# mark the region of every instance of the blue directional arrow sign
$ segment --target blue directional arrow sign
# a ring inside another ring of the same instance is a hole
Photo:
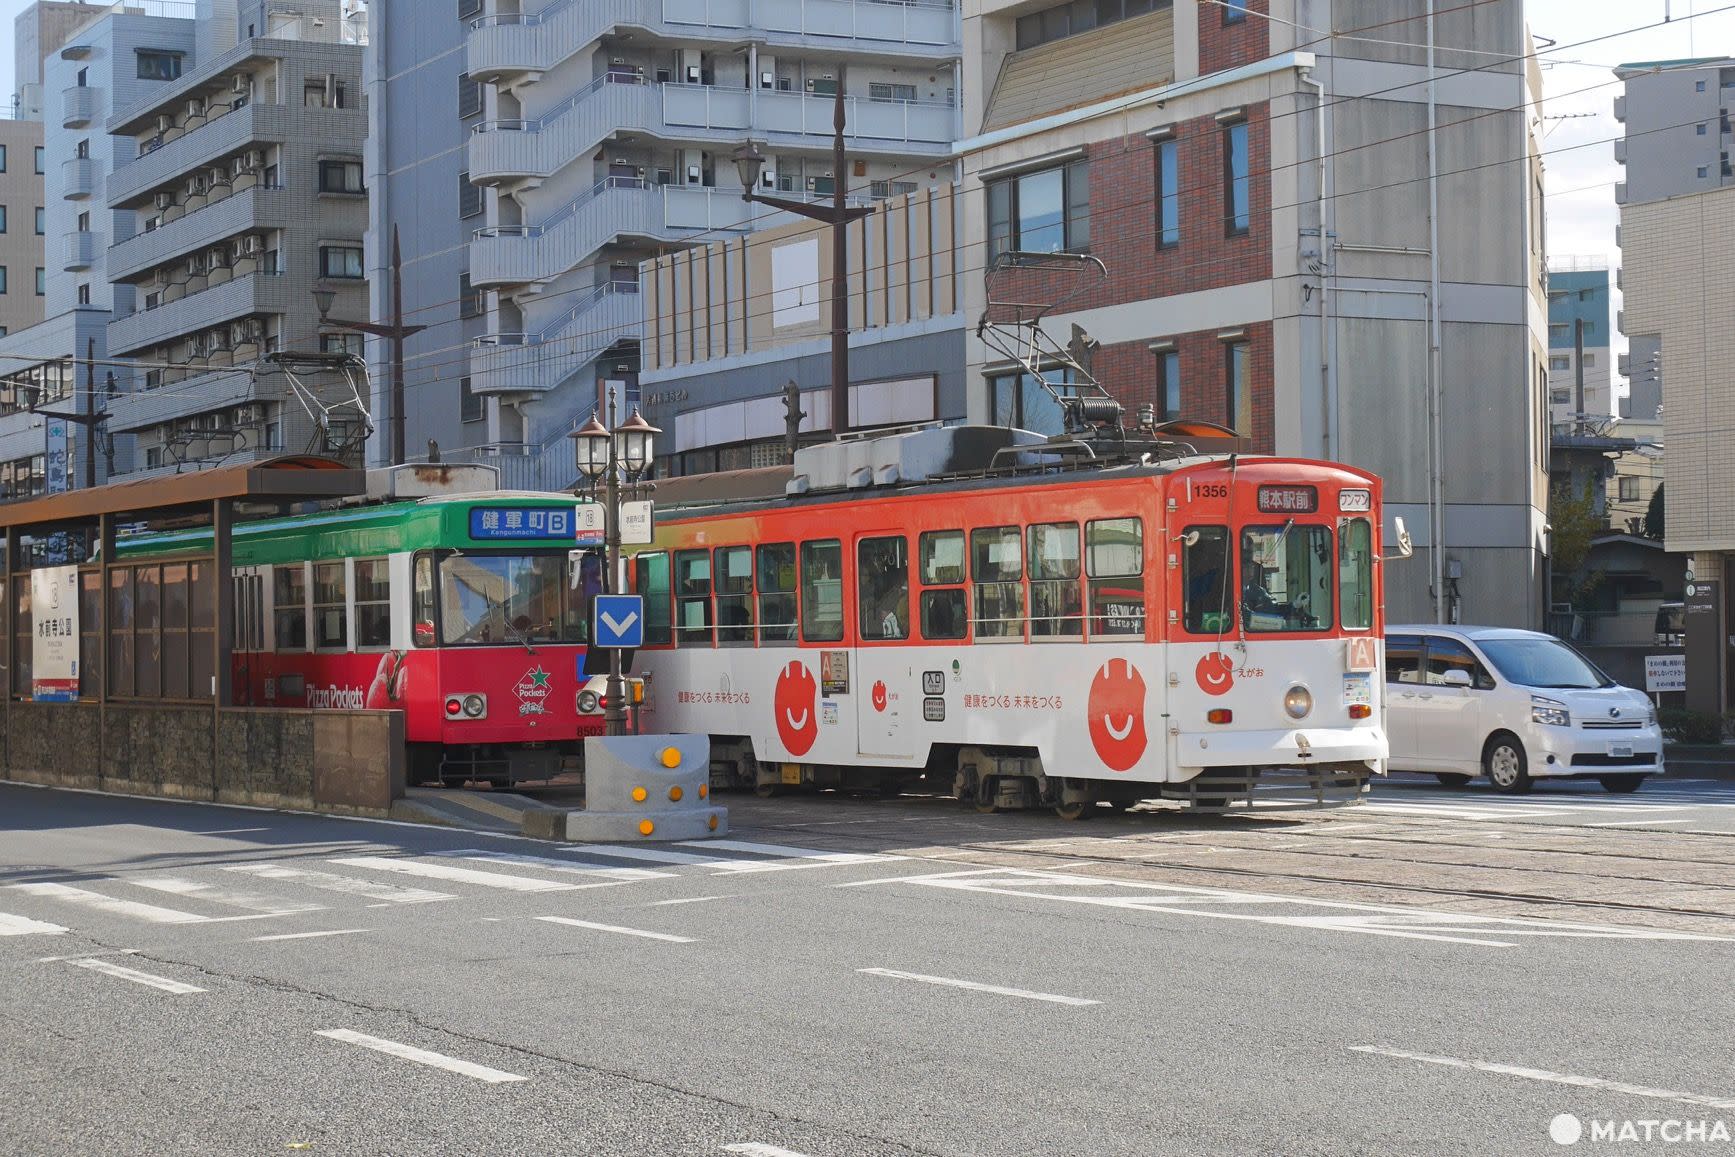
[[[597,647],[633,649],[643,645],[643,598],[638,595],[598,595],[595,602],[593,639]]]

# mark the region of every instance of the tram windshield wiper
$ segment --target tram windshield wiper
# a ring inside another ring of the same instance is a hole
[[[490,607],[500,612],[502,627],[510,640],[519,643],[524,646],[528,654],[535,655],[536,653],[528,636],[520,632],[513,626],[505,604],[496,602],[489,598]]]

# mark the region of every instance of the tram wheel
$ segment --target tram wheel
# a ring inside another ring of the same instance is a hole
[[[1095,801],[1070,801],[1058,803],[1054,806],[1055,813],[1062,819],[1068,821],[1076,821],[1090,818],[1095,809]]]
[[[974,802],[975,810],[981,814],[995,814],[1000,810],[997,803],[997,784],[994,777],[982,777],[977,781]]]
[[[782,794],[782,785],[777,783],[760,782],[756,783],[753,790],[756,797],[763,799],[768,799]]]

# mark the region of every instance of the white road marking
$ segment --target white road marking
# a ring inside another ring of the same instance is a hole
[[[1620,821],[1608,821],[1587,824],[1583,826],[1597,828],[1636,826],[1649,826],[1683,824],[1695,822],[1688,818],[1679,818],[1671,819],[1640,819]]]
[[[54,956],[36,959],[38,963],[47,963],[64,962],[104,956],[125,956],[138,954],[139,950],[131,949],[119,949],[98,953],[84,952],[67,955]]]
[[[658,901],[645,904],[639,907],[674,906],[734,898],[730,895],[714,895],[685,898],[681,898]]]
[[[306,939],[329,937],[368,932],[372,929],[362,928],[304,932],[298,933],[269,935],[250,938],[255,942],[267,942]]]
[[[1187,886],[1149,883],[1014,869],[989,869],[880,879],[861,884],[904,883],[994,895],[1274,925],[1505,948],[1515,947],[1512,937],[1731,942],[1730,938],[1643,928],[1593,925],[1513,917],[1497,917]],[[1099,892],[1047,890],[1057,877],[1097,885]],[[1275,911],[1250,913],[1237,907],[1267,905]]]
[[[358,879],[337,874],[270,863],[226,865],[225,870],[256,875],[262,878],[289,881],[322,890],[383,901],[369,907],[383,907],[391,904],[436,902],[453,898],[450,894]]]
[[[540,916],[534,918],[540,921],[594,930],[639,937],[674,943],[692,943],[697,942],[690,938],[626,927],[592,922],[557,916]]]
[[[1480,1071],[1544,1082],[1625,1094],[1726,1111],[1735,1109],[1735,1099],[1720,1098],[1635,1085],[1598,1078],[1489,1062],[1417,1053],[1371,1046],[1351,1046],[1351,1051],[1442,1066]]]
[[[29,894],[58,900],[146,922],[171,924],[209,922],[213,919],[203,915],[110,897],[93,891],[53,882],[38,882],[8,885]]]
[[[458,867],[453,865],[424,863],[414,860],[375,856],[333,858],[329,862],[345,866],[365,868],[427,878],[466,883],[485,887],[522,892],[544,892],[576,890],[580,885]]]
[[[247,827],[194,832],[193,834],[208,835],[218,835],[239,834],[263,832],[271,830],[267,827]]]
[[[598,844],[580,844],[562,850],[573,852],[672,865],[695,866],[708,866],[725,865],[739,861],[688,853],[634,846],[621,846]]]
[[[129,876],[120,878],[130,885],[181,896],[273,914],[285,914],[323,910],[323,905],[304,901],[280,900],[252,893],[233,892],[210,885],[174,877],[158,876]]]
[[[198,993],[207,991],[200,987],[128,968],[95,958],[84,958],[71,961],[73,965],[178,995]]]
[[[34,920],[26,917],[0,912],[0,936],[11,936],[33,934],[59,935],[68,931],[64,926]]]
[[[582,885],[582,887],[602,887],[654,879],[676,878],[674,873],[639,868],[613,867],[576,863],[548,857],[473,849],[452,851],[442,851],[431,853],[441,857],[534,867],[563,873],[604,878],[600,882]]]
[[[856,971],[866,974],[920,982],[1018,998],[1075,1006],[1097,1005],[1101,1003],[1095,1000],[1037,992],[958,979],[926,975],[879,968],[863,968]]]
[[[685,846],[706,847],[776,857],[848,861],[855,862],[864,856],[874,860],[903,858],[889,855],[869,855],[864,853],[832,852],[806,848],[723,839],[678,841]]]
[[[766,1144],[754,1142],[747,1142],[721,1146],[724,1152],[741,1154],[745,1157],[808,1157],[808,1155]]]
[[[438,1053],[344,1029],[316,1030],[317,1035],[465,1076],[493,1084],[526,1081],[527,1077],[446,1056]]]

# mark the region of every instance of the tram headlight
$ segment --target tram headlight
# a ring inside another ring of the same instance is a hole
[[[1312,711],[1313,699],[1311,693],[1304,685],[1294,685],[1284,695],[1284,709],[1291,718],[1299,720],[1304,718]]]
[[[486,711],[486,701],[484,697],[478,694],[470,694],[465,696],[462,703],[464,714],[469,718],[474,719],[482,717]]]
[[[588,688],[579,692],[577,696],[577,708],[580,713],[589,714],[594,713],[598,710],[600,703],[598,694]]]

